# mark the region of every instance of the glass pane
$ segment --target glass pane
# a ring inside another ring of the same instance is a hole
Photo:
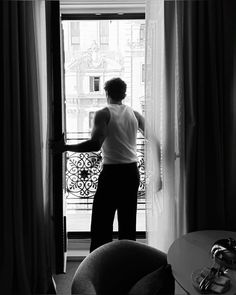
[[[105,82],[114,77],[121,77],[127,84],[127,94],[124,103],[131,106],[136,110],[143,114],[144,106],[144,62],[145,58],[144,35],[145,20],[92,20],[68,21],[63,21],[64,41],[65,70],[66,128],[66,136],[68,144],[79,142],[89,138],[92,127],[94,115],[97,110],[106,106],[106,99],[105,92],[103,88]],[[90,231],[90,222],[93,197],[96,190],[98,178],[101,168],[102,157],[101,153],[73,153],[67,152],[67,159],[66,183],[67,187],[67,209],[68,231]],[[139,165],[141,180],[139,189],[137,223],[137,231],[146,231],[145,218],[145,181],[144,158],[144,142],[140,133],[138,136],[138,145]],[[117,230],[117,222],[115,219],[114,226],[114,230]]]

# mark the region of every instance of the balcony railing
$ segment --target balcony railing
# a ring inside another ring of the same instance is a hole
[[[67,210],[91,210],[92,208],[93,198],[97,188],[99,175],[102,168],[102,156],[101,152],[78,153],[70,152],[66,152],[66,188]],[[138,210],[145,210],[145,178],[144,155],[144,139],[139,132],[137,139],[137,143],[138,165],[140,176],[140,184],[138,192]],[[88,132],[75,133],[69,132],[71,133],[67,133],[67,143],[77,143],[85,140],[90,137]]]

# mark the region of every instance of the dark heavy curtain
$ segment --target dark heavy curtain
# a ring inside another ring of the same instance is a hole
[[[36,1],[0,1],[0,8],[0,40],[0,61],[1,75],[0,84],[1,94],[0,105],[1,135],[0,139],[1,157],[1,199],[0,212],[1,236],[0,249],[1,253],[0,274],[0,286],[1,294],[39,294],[54,293],[50,289],[52,282],[49,234],[49,218],[48,197],[44,192],[44,182],[42,154],[43,144],[45,150],[45,142],[42,142],[41,107],[39,92],[39,66],[38,62],[39,52],[37,51],[35,17],[38,11],[36,7],[40,2]]]
[[[63,132],[62,129],[63,124],[62,121],[62,89],[61,80],[62,70],[61,66],[62,64],[61,57],[60,14],[60,5],[59,1],[51,0],[53,1],[46,1],[46,5],[47,49],[48,92],[51,100],[50,109],[50,138],[57,140],[61,138]],[[53,197],[53,215],[54,225],[55,253],[55,273],[64,273],[66,270],[66,253],[67,249],[66,234],[66,218],[64,217],[63,207],[64,209],[63,201],[63,182],[62,171],[65,170],[63,166],[64,159],[61,154],[54,154],[52,160],[51,158],[50,167],[52,176],[52,180],[50,185],[51,193]]]
[[[184,46],[183,50],[184,70],[185,120],[186,156],[186,165],[187,221],[188,231],[207,229],[213,229],[236,230],[236,151],[236,42],[236,1],[214,0],[216,1],[184,1],[184,26],[183,36]]]

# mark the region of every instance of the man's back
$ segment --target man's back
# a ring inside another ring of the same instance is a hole
[[[107,136],[103,143],[102,148],[104,159],[104,164],[117,164],[137,162],[136,145],[136,141],[138,126],[138,122],[135,115],[133,110],[129,106],[122,104],[111,104],[107,107],[110,114],[110,118],[107,127]]]

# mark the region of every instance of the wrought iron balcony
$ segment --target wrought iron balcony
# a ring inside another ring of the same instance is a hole
[[[97,188],[98,180],[99,175],[102,167],[102,156],[101,152],[78,153],[70,152],[66,152],[66,188],[67,210],[91,210],[92,208],[93,198]],[[138,210],[145,210],[145,177],[144,154],[144,139],[140,132],[137,138],[137,143],[138,165],[140,176],[140,184],[138,192]],[[71,133],[67,133],[67,144],[84,141],[90,137],[88,132],[75,133],[69,132]]]

